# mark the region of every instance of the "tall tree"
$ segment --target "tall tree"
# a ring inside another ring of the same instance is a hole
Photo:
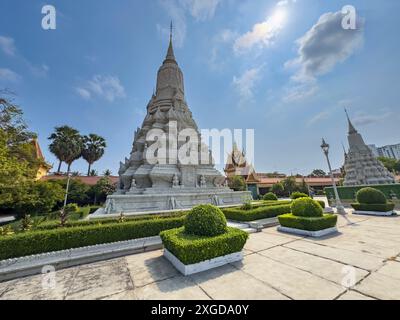
[[[62,162],[64,162],[68,165],[67,172],[69,173],[71,168],[71,164],[76,160],[80,158],[82,154],[83,144],[83,139],[77,130],[68,126],[63,126],[59,127],[56,127],[54,132],[48,139],[52,141],[49,147],[50,150],[57,158],[60,161],[58,169],[58,174],[60,171]]]
[[[314,169],[310,175],[312,177],[325,177],[327,175],[325,171],[321,169],[315,169],[315,171]]]
[[[88,163],[88,169],[87,174],[89,177],[90,173],[92,164],[100,159],[104,154],[106,146],[106,142],[104,138],[95,134],[89,134],[88,136],[84,136],[83,139],[83,143],[82,156]]]

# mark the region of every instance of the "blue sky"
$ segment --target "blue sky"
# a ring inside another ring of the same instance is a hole
[[[399,121],[400,65],[398,58],[400,54],[399,20],[400,2],[396,0],[375,1],[273,0],[170,0],[134,1],[126,0],[38,1],[2,0],[0,6],[0,88],[6,87],[17,93],[16,101],[23,109],[30,128],[37,133],[47,161],[56,164],[56,159],[47,151],[48,137],[55,126],[67,124],[80,130],[82,134],[97,133],[107,138],[108,146],[104,157],[93,166],[101,172],[108,167],[116,174],[119,162],[131,151],[134,130],[142,123],[146,106],[155,85],[157,71],[165,55],[168,43],[168,28],[170,20],[174,21],[175,54],[185,76],[186,99],[200,128],[255,129],[255,168],[261,172],[309,173],[314,168],[327,168],[319,145],[323,135],[331,145],[332,164],[337,167],[343,163],[342,142],[346,143],[347,126],[343,106],[347,107],[357,127],[368,143],[380,145],[400,143]],[[357,30],[337,29],[339,13],[344,5],[353,5],[357,11]],[[57,10],[57,30],[43,30],[41,8],[46,4],[52,4]],[[73,170],[86,171],[86,162],[80,160],[73,164]]]

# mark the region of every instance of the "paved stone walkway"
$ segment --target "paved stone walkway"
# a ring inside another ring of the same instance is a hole
[[[58,271],[55,276],[56,284],[53,289],[46,289],[48,286],[41,275],[0,283],[0,299],[170,299],[174,300],[193,299],[378,299],[400,299],[400,217],[365,217],[349,215],[345,218],[340,217],[339,224],[340,234],[323,238],[318,240],[279,233],[275,228],[264,229],[261,233],[251,234],[245,248],[245,259],[241,262],[229,265],[188,277],[181,276],[162,256],[162,251],[154,251],[91,264]]]

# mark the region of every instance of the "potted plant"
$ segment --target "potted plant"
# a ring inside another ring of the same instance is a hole
[[[363,215],[389,216],[397,214],[394,211],[395,204],[388,201],[384,193],[379,190],[369,187],[361,189],[357,192],[356,197],[357,203],[352,203],[351,206],[355,209],[353,213]]]
[[[188,275],[224,265],[236,261],[243,259],[242,250],[248,237],[247,233],[238,229],[228,227],[225,216],[219,208],[211,205],[199,205],[191,210],[188,214],[184,223],[184,227],[161,232],[160,236],[164,245],[164,255],[183,275]]]
[[[291,213],[278,216],[279,223],[278,230],[283,232],[314,237],[318,237],[337,232],[336,223],[337,225],[337,216],[330,214],[324,214],[323,209],[320,203],[310,198],[302,197],[304,198],[299,198],[293,201],[291,207]]]

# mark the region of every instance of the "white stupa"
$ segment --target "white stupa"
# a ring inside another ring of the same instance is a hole
[[[358,133],[351,121],[346,110],[349,128],[348,136],[349,150],[345,159],[345,176],[344,185],[347,186],[370,185],[387,184],[391,184],[395,183],[395,178],[374,155],[370,149],[365,143],[360,133]]]

